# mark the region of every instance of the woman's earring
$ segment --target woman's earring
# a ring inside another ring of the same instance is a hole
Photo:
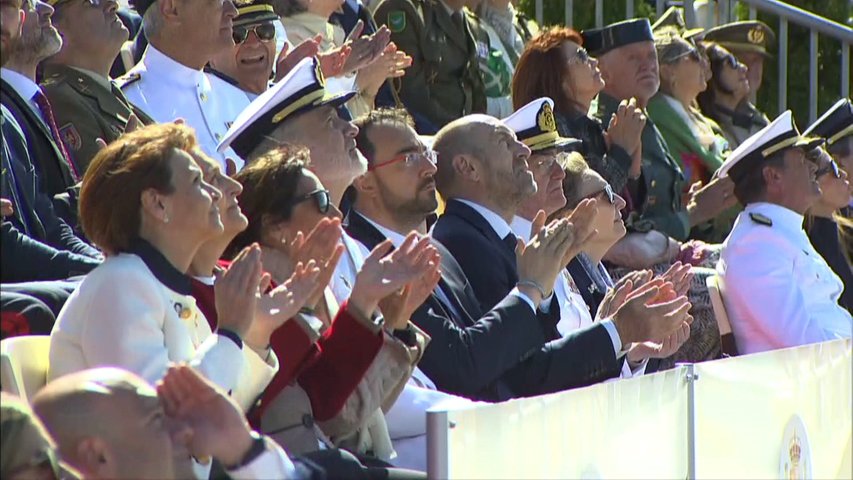
[[[169,223],[169,219],[168,214],[164,214],[164,220],[163,218],[164,223],[168,224]]]

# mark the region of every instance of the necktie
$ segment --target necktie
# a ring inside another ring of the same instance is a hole
[[[55,142],[60,150],[64,160],[69,167],[73,180],[76,184],[80,179],[75,166],[72,161],[62,140],[54,118],[53,111],[47,98],[41,90],[38,90],[33,98],[41,113],[43,119],[49,128],[52,136]]]

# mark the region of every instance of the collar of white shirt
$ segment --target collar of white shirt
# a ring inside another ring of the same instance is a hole
[[[152,79],[156,79],[157,82],[168,82],[184,88],[195,87],[200,84],[204,76],[204,72],[190,68],[178,62],[156,49],[153,45],[149,45],[144,52],[142,59],[142,63]]]
[[[406,236],[382,226],[366,216],[354,211],[354,213],[361,216],[365,220],[379,231],[386,239],[390,240],[394,248],[398,248],[405,240]]]
[[[466,204],[477,212],[487,221],[494,231],[501,239],[505,238],[508,234],[513,233],[513,230],[507,222],[497,214],[489,209],[469,200],[456,198],[455,200]]]
[[[748,215],[753,213],[765,216],[772,220],[774,229],[778,228],[786,233],[790,237],[802,240],[805,239],[806,243],[809,243],[808,238],[803,228],[804,217],[796,212],[777,204],[762,202],[758,202],[747,205],[743,212]]]
[[[514,216],[510,226],[515,235],[521,238],[525,243],[530,241],[531,234],[532,222],[522,217],[518,216]]]
[[[0,68],[0,78],[8,82],[18,95],[25,99],[34,111],[40,113],[36,105],[33,100],[33,97],[40,91],[40,87],[33,81],[27,77],[15,71],[5,68]]]

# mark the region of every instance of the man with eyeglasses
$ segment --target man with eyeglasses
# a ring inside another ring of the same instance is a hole
[[[245,92],[214,75],[204,72],[204,68],[215,54],[234,46],[232,25],[237,13],[233,0],[134,0],[130,3],[143,18],[143,28],[149,43],[140,62],[125,75],[116,80],[127,98],[157,122],[170,122],[180,118],[196,131],[200,147],[207,154],[220,162],[222,169],[226,170],[226,158],[233,158],[239,170],[243,163],[232,149],[217,151],[217,146],[239,114],[249,105],[249,99]]]
[[[117,14],[119,4],[114,0],[47,0],[54,7],[53,22],[63,40],[62,47],[58,53],[43,62],[44,75],[42,87],[53,108],[60,134],[69,154],[83,174],[100,147],[95,140],[100,139],[108,144],[124,132],[129,122],[147,124],[154,123],[151,119],[127,100],[118,87],[113,84],[109,76],[111,66],[128,36],[128,31]]]
[[[853,317],[838,303],[843,287],[842,282],[812,245],[803,228],[803,216],[821,195],[816,176],[818,166],[805,155],[824,141],[817,137],[804,137],[799,134],[790,111],[786,111],[769,125],[748,139],[732,152],[717,174],[731,178],[735,185],[734,194],[745,207],[724,244],[717,270],[720,276],[723,298],[739,353],[750,353],[850,337],[853,332]]]

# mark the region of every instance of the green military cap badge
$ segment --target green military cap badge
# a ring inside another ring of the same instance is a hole
[[[398,33],[404,31],[406,27],[406,15],[404,11],[399,10],[395,10],[388,13],[388,26],[391,32]]]
[[[773,224],[772,220],[766,216],[759,213],[754,212],[749,214],[750,219],[756,223],[766,226],[771,227]]]

